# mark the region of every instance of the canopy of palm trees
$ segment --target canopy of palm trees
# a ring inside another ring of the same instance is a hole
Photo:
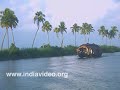
[[[58,27],[55,27],[54,31],[57,35],[58,38],[58,32],[59,34],[60,30]]]
[[[63,47],[63,42],[64,44],[63,39],[64,41],[63,33],[66,32],[67,33],[66,29],[67,29],[64,22],[60,22],[59,29],[62,35],[62,38],[61,47]]]
[[[105,26],[101,26],[99,30],[98,28],[99,36],[100,34],[103,38],[105,35],[105,29],[106,31]]]
[[[112,26],[110,31],[108,33],[108,37],[110,40],[114,38],[116,37],[114,36],[116,36],[118,31],[116,26]]]
[[[44,23],[45,19],[45,15],[40,11],[38,12],[36,12],[35,15],[34,19],[34,23],[37,23],[38,30],[41,22]]]
[[[118,31],[116,26],[112,26],[110,31],[109,32],[109,38],[111,39],[116,37],[114,36],[116,36]]]
[[[44,24],[43,22],[42,31],[45,32],[46,30],[48,37],[48,44],[50,44],[49,37],[49,31],[53,30],[52,29],[52,25],[47,21],[46,20]]]
[[[60,22],[59,28],[62,35],[65,31],[67,33],[66,29],[67,29],[64,22]]]
[[[91,24],[85,23],[84,22],[80,28],[80,30],[81,34],[85,35],[89,35],[90,33],[94,31],[94,30]],[[86,36],[85,38],[85,43],[86,41]],[[89,38],[88,39],[89,41]]]
[[[80,29],[80,26],[76,25],[78,24],[76,23],[72,26],[74,27],[71,27],[71,28],[74,35],[77,31],[78,33]]]
[[[75,47],[76,45],[76,32],[79,32],[80,28],[81,27],[76,24],[76,23],[72,26],[74,27],[71,27],[73,35],[74,33],[75,35]]]
[[[55,26],[54,31],[55,32],[57,37],[60,43],[60,41],[59,34],[60,30],[57,26],[56,28]]]
[[[1,48],[2,48],[4,42],[4,38],[5,38],[7,32],[8,42],[8,49],[9,47],[9,40],[8,29],[11,28],[11,32],[14,27],[15,29],[18,23],[18,19],[14,13],[14,11],[13,11],[8,8],[6,8],[4,12],[3,10],[3,15],[1,17],[1,23],[0,23],[2,28],[6,28],[6,32],[3,38],[3,40]],[[14,44],[15,44],[14,40],[14,36],[12,31],[13,43]]]
[[[102,37],[102,40],[105,36],[107,38],[108,30],[104,27],[106,26],[101,26],[99,30],[98,28],[99,35],[103,36]],[[107,40],[108,39],[106,39],[106,40]]]

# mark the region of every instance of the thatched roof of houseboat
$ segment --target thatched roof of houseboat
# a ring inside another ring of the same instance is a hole
[[[101,48],[97,45],[93,43],[94,44],[90,44],[88,43],[86,44],[82,44],[79,48],[85,47],[86,48],[91,48],[95,53],[96,51],[96,53],[101,51]]]
[[[93,44],[86,43],[88,44],[83,44],[79,47],[85,46],[92,49],[97,48],[101,48],[99,46],[93,43]]]

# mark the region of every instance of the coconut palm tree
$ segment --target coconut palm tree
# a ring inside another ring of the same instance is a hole
[[[52,29],[52,25],[47,21],[46,21],[43,23],[42,30],[44,33],[46,31],[47,32],[48,40],[48,44],[50,45],[49,37],[49,33]]]
[[[92,28],[94,27],[90,24],[88,24],[88,28],[87,29],[89,38],[88,36],[88,44],[89,42],[90,38],[89,40],[90,34],[90,33],[96,31]]]
[[[90,35],[90,33],[94,31],[94,30],[91,24],[85,23],[84,22],[80,28],[81,35],[82,33],[85,37],[85,43],[86,41],[86,35]],[[88,37],[88,41],[89,43],[89,39]]]
[[[106,26],[101,26],[99,30],[98,28],[99,35],[103,36],[102,37],[102,41],[105,36],[107,31],[108,30],[104,27]]]
[[[3,13],[2,17],[1,18],[1,23],[0,23],[2,28],[6,28],[6,31],[3,38],[1,48],[2,49],[4,41],[6,35],[7,33],[8,43],[8,49],[9,47],[9,36],[8,29],[11,28],[13,41],[13,44],[15,44],[13,32],[13,28],[17,28],[16,27],[18,23],[18,20],[15,14],[14,15],[14,11],[13,11],[8,8],[7,7]]]
[[[118,30],[116,26],[112,26],[111,29],[108,34],[108,38],[110,39],[110,46],[111,44],[111,39],[112,41],[113,37],[114,39],[117,34]]]
[[[3,45],[5,37],[6,37],[6,33],[7,34],[8,44],[8,49],[9,47],[9,38],[8,33],[9,23],[8,19],[9,21],[9,11],[10,11],[7,7],[4,12],[3,10],[3,14],[1,16],[1,23],[0,24],[2,25],[0,25],[2,28],[6,28],[6,31],[3,37],[2,41],[1,50],[2,50]]]
[[[57,26],[56,28],[55,26],[54,31],[55,32],[57,37],[60,43],[60,41],[59,34],[60,30]]]
[[[66,29],[67,29],[64,22],[62,22],[64,21],[60,22],[59,29],[62,36],[61,48],[62,47],[63,49],[64,37],[63,35],[65,31],[67,33]]]
[[[13,43],[15,46],[14,36],[13,32],[13,28],[17,28],[15,27],[17,26],[19,21],[18,20],[18,19],[14,13],[15,12],[11,11],[11,15],[10,19],[11,17],[10,26],[12,34]]]
[[[106,38],[106,44],[107,46],[107,41],[109,34],[109,32],[106,28],[104,35]]]
[[[37,24],[37,28],[38,28],[36,32],[33,40],[32,47],[33,48],[36,37],[39,30],[40,24],[41,22],[43,24],[45,20],[45,15],[40,11],[35,13],[34,22],[35,23]]]
[[[76,45],[76,33],[79,32],[80,28],[81,27],[76,24],[76,23],[71,27],[72,31],[72,32],[75,36],[75,47]]]

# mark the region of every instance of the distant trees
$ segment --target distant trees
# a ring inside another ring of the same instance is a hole
[[[110,31],[108,33],[108,37],[110,40],[110,45],[111,43],[111,39],[112,41],[113,37],[114,39],[117,34],[118,30],[116,26],[112,26]]]
[[[50,46],[49,34],[49,33],[52,29],[52,25],[47,21],[46,20],[43,24],[42,29],[43,32],[47,32],[48,39],[48,43]]]
[[[78,24],[76,23],[71,27],[72,31],[72,32],[75,36],[75,47],[76,45],[76,32],[77,34],[80,30],[80,26],[76,25]]]
[[[57,37],[61,44],[62,49],[63,48],[64,40],[64,32],[68,33],[67,32],[66,29],[67,29],[65,25],[65,22],[61,21],[63,22],[60,22],[60,25],[57,25],[59,26],[54,28],[54,32],[55,32]],[[59,38],[59,32],[61,34],[61,38]],[[61,39],[61,40],[60,41],[60,39]]]
[[[86,41],[86,35],[90,35],[90,33],[94,31],[94,30],[91,24],[85,23],[84,22],[80,28],[81,35],[82,33],[85,37],[85,43]],[[89,36],[88,38],[88,44],[89,42]]]
[[[45,15],[40,11],[38,12],[36,12],[34,18],[34,23],[38,24],[37,25],[37,29],[38,28],[36,32],[33,40],[32,47],[33,48],[36,37],[39,30],[40,24],[41,22],[43,24],[45,20]]]
[[[105,26],[101,26],[98,30],[99,35],[102,36],[102,41],[105,36],[105,32],[106,30]]]
[[[5,31],[2,41],[1,49],[3,48],[4,40],[7,34],[8,49],[9,47],[9,35],[8,30],[10,29],[12,33],[12,40],[13,42],[11,43],[15,44],[14,36],[13,32],[13,28],[16,28],[18,24],[18,19],[15,14],[14,11],[13,11],[8,8],[4,9],[6,10],[0,12],[0,25],[1,27],[6,29],[6,33]],[[36,12],[34,18],[34,22],[37,26],[37,30],[33,39],[32,45],[32,49],[33,48],[36,38],[38,32],[40,28],[40,24],[42,26],[41,31],[46,32],[47,32],[47,34],[48,44],[50,45],[49,33],[52,29],[53,28],[49,21],[47,21],[45,20],[45,16],[41,11],[37,11],[39,12]],[[80,34],[85,36],[85,43],[87,42],[89,43],[90,34],[95,31],[92,25],[87,23],[82,23],[82,25],[80,26],[76,23],[74,23],[70,29],[71,29],[73,34],[75,37],[74,43],[76,47],[76,41],[77,43],[76,36],[77,38],[76,34],[79,32]],[[100,26],[100,28],[98,30],[99,35],[102,36],[102,41],[105,36],[106,40],[106,45],[107,43],[107,39],[111,40],[110,41],[110,43],[112,39],[113,39],[118,35],[120,39],[120,33],[119,33],[117,28],[116,26],[112,26],[110,30],[108,28],[107,30],[105,26]],[[56,34],[56,36],[58,39],[60,43],[62,48],[65,46],[63,46],[64,42],[64,32],[67,33],[67,28],[65,24],[66,23],[62,21],[58,26],[53,29],[53,30]],[[88,35],[88,39],[87,37]]]
[[[54,30],[55,34],[56,32],[56,37],[57,37],[59,42],[61,43],[60,40],[59,35],[60,31],[59,27],[55,27]]]
[[[64,21],[60,22],[59,29],[62,36],[61,46],[63,49],[64,39],[64,35],[63,37],[65,31],[67,33],[66,29],[67,29],[64,22],[62,22]]]
[[[110,43],[112,39],[116,37],[114,36],[116,36],[118,31],[116,26],[112,26],[110,30],[106,29],[105,26],[101,26],[99,30],[98,29],[99,35],[101,35],[103,40],[104,37],[106,37],[106,45],[107,43],[107,37],[110,41]]]
[[[8,49],[9,47],[9,36],[8,29],[10,28],[12,33],[13,43],[14,44],[15,44],[13,30],[14,27],[15,29],[18,23],[18,19],[14,13],[14,11],[13,11],[8,8],[7,8],[2,12],[0,12],[1,13],[0,18],[1,16],[0,21],[0,25],[2,28],[6,28],[6,31],[3,37],[1,48],[2,50],[3,46],[4,40],[6,36],[7,33],[8,45]]]

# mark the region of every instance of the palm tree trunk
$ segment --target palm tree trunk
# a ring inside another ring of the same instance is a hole
[[[5,36],[6,38],[7,31],[6,31],[3,37],[2,41],[1,50],[2,50],[4,42]]]
[[[9,48],[9,37],[8,28],[6,28],[7,32],[7,36],[8,42],[8,50]]]
[[[62,39],[61,46],[63,49],[63,41],[64,37],[63,39],[63,33],[62,35]]]
[[[75,33],[75,47],[76,45],[76,31]]]
[[[86,42],[86,35],[84,35],[85,37],[85,44]]]
[[[103,36],[102,39],[101,45],[103,45],[104,43]],[[103,44],[102,43],[103,41]]]
[[[112,46],[112,39],[110,39],[110,46]]]
[[[13,44],[15,45],[14,37],[13,30],[12,28],[11,30],[12,34]]]
[[[61,44],[61,43],[58,33],[56,33],[56,35],[60,44]]]
[[[35,34],[35,36],[33,40],[32,47],[33,48],[36,37],[39,30],[39,26]]]
[[[90,33],[88,36],[88,42],[89,44]]]
[[[49,46],[50,45],[49,36],[49,32],[47,30],[48,42]]]
[[[107,36],[106,38],[106,46],[107,44]]]

